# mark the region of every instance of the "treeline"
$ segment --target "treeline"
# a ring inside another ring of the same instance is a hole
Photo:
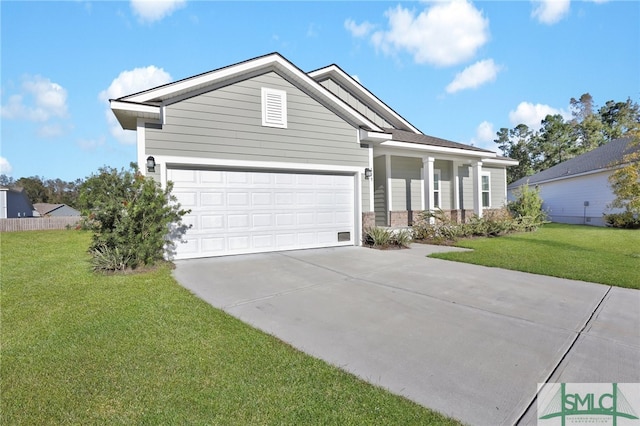
[[[22,188],[26,193],[32,203],[40,203],[65,204],[75,208],[78,204],[78,198],[80,185],[84,182],[81,178],[74,181],[68,182],[58,179],[45,179],[38,176],[28,177],[23,177],[17,180],[4,174],[0,176],[0,186],[7,188],[16,189]]]
[[[608,101],[600,108],[596,108],[592,96],[586,92],[578,99],[572,98],[570,102],[572,117],[567,120],[561,115],[549,115],[541,122],[542,126],[537,132],[524,124],[519,124],[512,129],[502,128],[498,131],[495,141],[504,156],[518,160],[520,165],[508,168],[507,175],[508,183],[544,170],[569,159],[603,145],[612,140],[628,135],[640,127],[640,106],[629,98],[623,102]]]

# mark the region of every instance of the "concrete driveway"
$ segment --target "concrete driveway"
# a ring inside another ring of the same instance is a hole
[[[174,274],[179,283],[212,305],[302,350],[382,387],[469,424],[486,425],[511,424],[536,424],[536,383],[547,382],[589,383],[596,382],[640,382],[640,291],[425,258],[430,252],[452,249],[414,244],[410,250],[381,251],[358,247],[346,247],[178,261]]]

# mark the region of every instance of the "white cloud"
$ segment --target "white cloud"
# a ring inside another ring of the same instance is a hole
[[[428,63],[439,66],[451,66],[468,60],[474,56],[479,48],[489,40],[488,19],[484,18],[482,13],[466,0],[451,0],[453,1],[431,3],[429,7],[416,15],[415,11],[398,6],[385,12],[389,26],[388,31],[376,31],[371,38],[374,45],[385,53],[392,55],[398,52],[406,51],[413,55],[415,63]]]
[[[63,118],[68,115],[67,102],[67,91],[60,85],[48,79],[41,76],[25,76],[21,88],[21,93],[10,96],[8,102],[0,108],[0,116],[9,119],[24,119],[36,122],[45,122],[54,117]]]
[[[496,137],[496,132],[494,129],[493,123],[487,121],[483,121],[477,126],[475,136],[471,140],[471,144],[482,148],[491,149],[495,149],[496,147],[494,140]]]
[[[2,174],[10,176],[12,172],[13,169],[11,165],[8,160],[4,157],[0,157],[0,174]]]
[[[109,125],[111,134],[123,144],[136,144],[135,132],[125,131],[121,127],[107,103],[111,99],[115,99],[168,83],[172,80],[171,75],[161,68],[153,66],[149,66],[144,68],[138,68],[121,72],[118,77],[114,79],[108,88],[100,92],[98,98],[107,104],[105,112],[106,118]]]
[[[135,15],[137,15],[141,22],[152,23],[172,14],[176,10],[182,7],[186,4],[186,0],[131,0],[131,7]]]
[[[474,89],[488,82],[495,81],[497,75],[501,68],[500,66],[496,65],[493,59],[488,59],[477,62],[466,68],[461,72],[456,75],[454,79],[446,88],[447,93],[454,93],[461,90],[470,89]]]
[[[78,146],[82,149],[86,151],[93,151],[99,147],[104,145],[105,143],[105,137],[103,136],[96,139],[79,139],[77,142]]]
[[[374,25],[366,21],[360,24],[356,24],[354,20],[350,19],[346,19],[344,23],[344,27],[355,37],[363,37],[369,34],[373,29]]]
[[[533,0],[534,7],[531,16],[536,19],[541,23],[549,25],[553,25],[561,20],[569,13],[570,5],[570,0]]]
[[[537,130],[541,128],[541,121],[548,115],[554,115],[558,114],[562,115],[565,120],[571,118],[571,114],[564,110],[559,110],[548,105],[542,104],[533,104],[529,102],[521,102],[517,107],[515,111],[510,111],[509,115],[509,119],[512,125],[516,126],[519,124],[526,124],[530,129]]]

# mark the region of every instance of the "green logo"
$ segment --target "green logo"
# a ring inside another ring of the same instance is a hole
[[[571,424],[610,424],[617,426],[619,421],[625,419],[625,424],[640,424],[638,415],[638,390],[640,384],[626,384],[631,391],[629,395],[631,402],[624,394],[617,383],[607,384],[577,384],[557,383],[555,384],[543,384],[538,393],[538,425],[552,424],[539,421],[542,420],[559,419],[561,425],[565,426],[568,419]]]

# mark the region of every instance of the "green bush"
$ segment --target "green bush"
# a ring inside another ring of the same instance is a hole
[[[88,178],[80,187],[79,203],[84,214],[89,218],[88,223],[93,235],[90,251],[94,259],[94,269],[105,271],[132,269],[142,265],[151,265],[164,258],[165,249],[171,250],[175,244],[173,240],[181,237],[188,228],[181,223],[182,217],[189,212],[182,209],[171,194],[172,185],[170,181],[164,191],[157,182],[140,174],[133,163],[130,170],[118,170],[114,168],[106,167],[99,169],[99,173]]]
[[[616,228],[633,229],[640,229],[640,216],[637,215],[630,211],[624,211],[626,212],[619,213],[605,214],[604,219],[607,225],[608,226]]]
[[[412,232],[406,229],[394,230],[382,227],[373,227],[365,230],[364,244],[378,248],[387,248],[393,246],[401,248],[407,248],[413,239]]]
[[[517,188],[514,192],[516,200],[509,203],[507,207],[517,221],[523,226],[525,231],[530,231],[535,230],[539,226],[547,221],[547,213],[542,209],[543,201],[540,195],[540,191],[538,187],[533,188],[526,183]]]

